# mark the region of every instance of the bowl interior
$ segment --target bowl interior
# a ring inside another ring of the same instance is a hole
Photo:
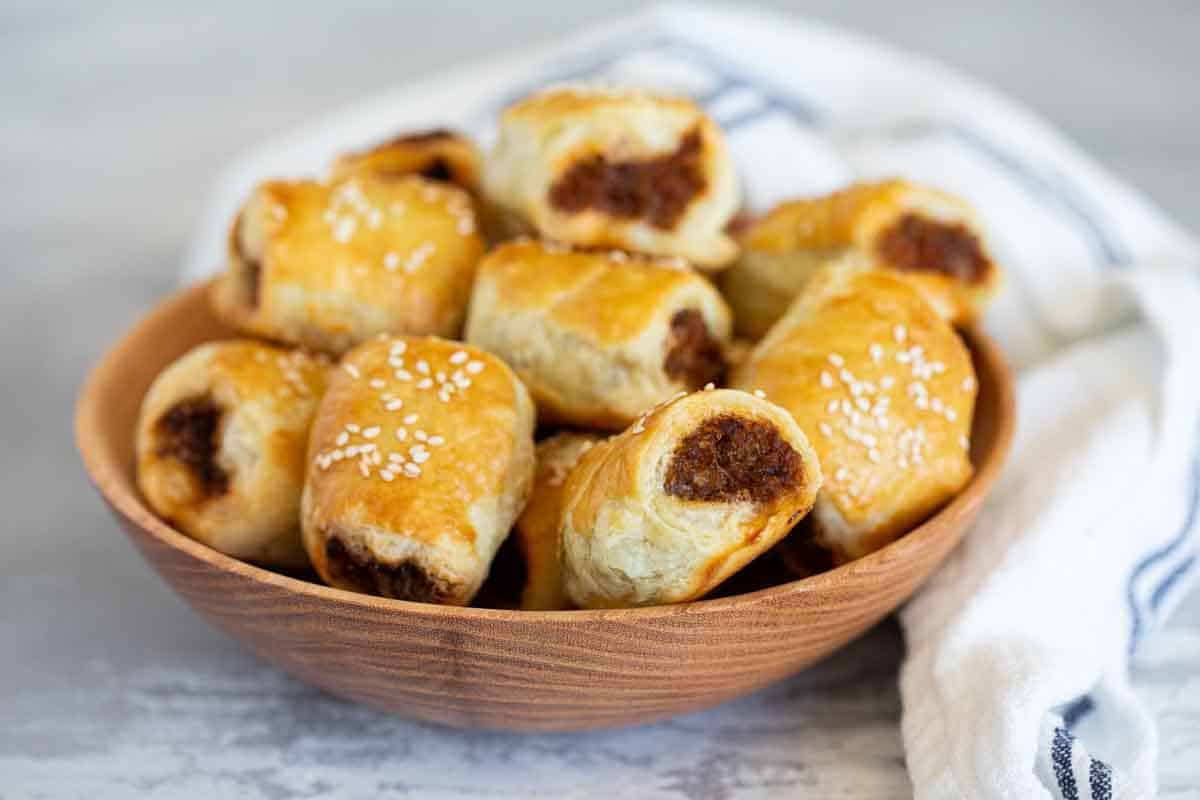
[[[669,613],[670,606],[610,611],[565,611],[537,612],[431,606],[352,593],[270,571],[224,555],[193,540],[161,521],[144,503],[135,484],[134,431],[142,397],[161,370],[193,346],[207,341],[237,336],[214,315],[207,300],[208,283],[202,283],[169,297],[140,320],[98,363],[81,392],[76,419],[77,442],[87,471],[103,496],[117,512],[166,545],[177,548],[216,567],[307,594],[316,594],[373,607],[419,607],[426,611],[469,616],[516,617],[526,621],[539,616],[586,618]],[[807,578],[753,592],[684,604],[695,607],[737,603],[741,599],[843,581],[874,563],[906,558],[907,552],[921,549],[923,540],[948,533],[957,538],[954,521],[974,514],[999,473],[1012,439],[1015,417],[1014,389],[1007,363],[995,344],[977,329],[963,331],[981,384],[972,433],[971,457],[977,471],[965,490],[932,518],[892,544],[856,562]]]

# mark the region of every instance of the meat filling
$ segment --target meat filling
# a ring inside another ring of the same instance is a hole
[[[592,209],[623,219],[642,219],[651,225],[664,230],[672,228],[683,214],[692,198],[704,191],[707,183],[701,167],[702,138],[698,129],[685,134],[674,152],[649,159],[613,162],[602,154],[596,154],[573,165],[550,187],[549,200],[552,206],[570,214]]]
[[[765,504],[801,487],[804,479],[800,455],[782,438],[775,428],[766,422],[723,413],[707,420],[680,441],[673,454],[664,482],[665,493],[684,499],[709,502],[750,502]]]
[[[720,343],[711,337],[703,317],[699,311],[692,309],[684,309],[673,315],[670,325],[670,335],[667,352],[662,366],[668,377],[693,389],[699,388],[710,382],[719,383],[723,380],[727,366]]]
[[[431,603],[446,603],[453,595],[453,587],[448,583],[431,575],[421,567],[410,561],[403,561],[397,564],[385,564],[358,548],[348,547],[338,535],[332,533],[327,539],[325,548],[328,569],[332,577],[339,581],[349,584],[362,592],[397,599]]]
[[[229,487],[229,474],[214,460],[219,447],[217,439],[223,411],[209,395],[203,395],[179,401],[161,416],[156,424],[157,442],[156,454],[161,458],[173,458],[185,464],[193,473],[205,497],[215,497],[225,494]]]
[[[875,241],[879,257],[887,264],[901,271],[936,272],[970,283],[979,282],[985,278],[990,268],[990,263],[977,237],[964,224],[939,222],[913,213],[906,213],[894,224],[880,233]]]

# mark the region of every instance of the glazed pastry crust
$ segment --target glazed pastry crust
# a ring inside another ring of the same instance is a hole
[[[493,202],[529,220],[542,235],[572,244],[682,257],[705,269],[720,269],[736,255],[736,244],[723,230],[741,204],[733,162],[720,129],[691,101],[631,91],[561,87],[536,94],[508,108],[501,117],[498,143],[483,167],[485,192]]]
[[[960,338],[911,285],[887,272],[832,268],[821,271],[733,377],[733,386],[762,390],[799,421],[819,455],[826,481],[811,519],[817,542],[832,551],[836,561],[845,562],[876,550],[911,529],[962,489],[972,475],[968,441],[978,386],[970,357]]]
[[[682,390],[694,389],[720,377],[731,326],[729,311],[719,293],[700,275],[637,256],[615,253],[578,252],[544,242],[520,241],[495,248],[481,263],[466,328],[466,340],[505,359],[529,386],[544,420],[617,430],[631,423],[642,411]]]
[[[418,175],[429,180],[454,184],[472,194],[479,193],[481,157],[477,147],[466,137],[450,130],[435,129],[426,131],[401,135],[363,151],[343,154],[334,163],[332,173],[335,180],[356,175],[370,174],[385,178],[396,178],[412,175]]]
[[[156,379],[142,402],[136,437],[138,487],[156,512],[191,537],[228,555],[270,566],[296,569],[308,563],[301,545],[298,520],[308,430],[325,385],[328,362],[320,357],[244,340],[230,340],[200,345],[167,367]]]
[[[964,324],[977,318],[1000,285],[1000,271],[988,250],[981,226],[968,204],[951,194],[897,179],[876,183],[861,183],[823,197],[785,202],[751,225],[739,236],[743,251],[737,263],[722,275],[722,289],[733,308],[739,333],[758,338],[779,318],[818,268],[834,259],[861,268],[885,268],[911,282],[945,319]]]
[[[451,605],[469,604],[487,575],[490,563],[528,497],[534,464],[533,438],[534,410],[525,387],[501,360],[470,346],[431,337],[378,337],[349,352],[333,375],[312,429],[302,511],[304,545],[320,576],[332,586],[405,599]]]
[[[730,390],[711,390],[685,395],[656,407],[629,429],[590,448],[571,472],[565,484],[561,525],[564,583],[569,598],[580,607],[618,607],[680,602],[703,596],[781,538],[811,509],[823,479],[817,457],[799,426],[785,410],[750,393]],[[735,435],[708,439],[707,432],[714,429]]]
[[[476,267],[483,250],[470,197],[460,189],[414,176],[392,179],[361,173],[328,183],[312,181],[268,181],[257,188],[231,227],[228,268],[214,287],[213,304],[224,320],[244,333],[338,354],[378,333],[427,334],[454,337],[460,330]]]
[[[528,503],[517,521],[513,536],[525,563],[526,579],[520,599],[520,608],[527,610],[551,610],[571,608],[563,586],[560,558],[560,522],[563,492],[567,476],[585,452],[602,440],[600,436],[585,433],[563,432],[540,442],[536,449],[536,470]]]

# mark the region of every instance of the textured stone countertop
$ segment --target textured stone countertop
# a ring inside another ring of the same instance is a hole
[[[892,620],[826,662],[766,691],[715,710],[636,730],[576,735],[521,736],[450,731],[376,714],[313,690],[267,666],[202,621],[162,584],[126,542],[86,482],[74,452],[69,422],[76,389],[87,366],[130,320],[172,287],[186,238],[215,171],[244,146],[371,92],[469,58],[549,37],[637,5],[633,2],[468,4],[294,3],[278,7],[224,0],[205,4],[19,2],[0,8],[0,159],[3,259],[0,298],[0,500],[5,519],[0,575],[0,797],[517,797],[616,796],[657,798],[904,797],[910,793],[900,742],[896,672],[904,645]],[[889,14],[887,3],[845,4],[828,1],[777,4],[859,29],[959,66],[1030,104],[1191,229],[1200,229],[1195,183],[1200,176],[1200,106],[1194,100],[1200,5],[1180,1],[1141,6],[1085,2],[1020,2],[974,12],[944,0]],[[1162,797],[1195,796],[1200,770],[1200,595],[1193,594],[1135,661],[1135,683],[1160,724]]]

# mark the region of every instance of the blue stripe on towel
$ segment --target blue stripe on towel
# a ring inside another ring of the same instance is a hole
[[[1183,549],[1200,517],[1200,429],[1198,429],[1192,469],[1190,493],[1184,522],[1174,537],[1163,546],[1144,557],[1133,569],[1127,584],[1126,593],[1131,616],[1131,630],[1128,648],[1130,656],[1132,656],[1148,623],[1143,613],[1155,611],[1169,589],[1189,572],[1195,561],[1195,556],[1187,558],[1172,570],[1150,594],[1149,608],[1144,610],[1138,598],[1138,585],[1151,568]]]
[[[1064,800],[1078,800],[1078,790],[1071,759],[1071,752],[1073,745],[1073,737],[1065,728],[1057,727],[1051,745],[1051,762],[1060,793]]]

